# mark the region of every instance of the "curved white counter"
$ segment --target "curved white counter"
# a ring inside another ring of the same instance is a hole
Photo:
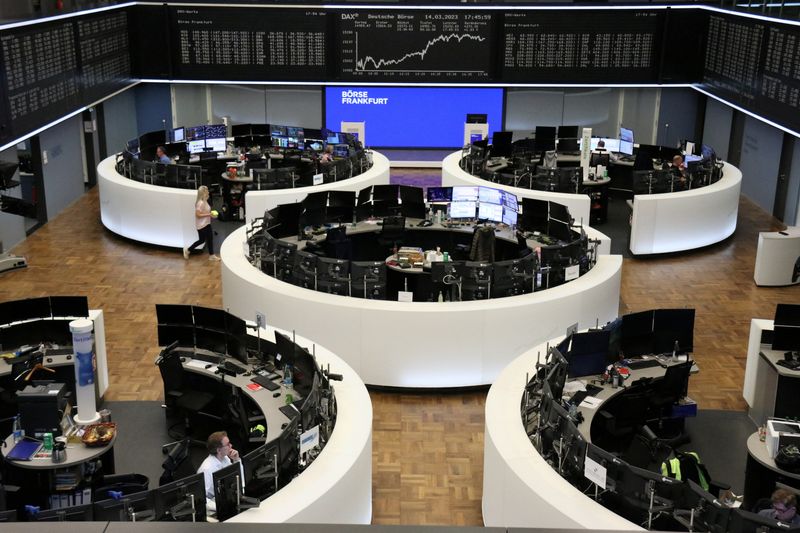
[[[372,516],[372,406],[366,387],[355,371],[346,362],[326,348],[317,344],[315,353],[317,361],[324,369],[329,363],[332,372],[343,376],[343,380],[333,382],[338,411],[336,423],[328,443],[311,465],[287,485],[261,503],[258,508],[249,509],[230,519],[226,522],[251,523],[303,523],[370,524]],[[262,329],[262,337],[274,339],[274,327]],[[310,348],[313,342],[299,335],[295,338],[299,344]]]
[[[488,393],[485,410],[484,476],[482,506],[484,525],[488,527],[529,527],[559,529],[626,530],[643,530],[599,504],[576,488],[563,478],[540,456],[526,435],[520,412],[526,375],[532,372],[537,360],[537,353],[546,354],[546,343],[541,343],[514,360],[497,376]],[[551,345],[563,338],[563,334],[550,340]]]
[[[629,248],[634,255],[667,253],[694,249],[720,242],[734,233],[736,227],[742,176],[741,171],[728,163],[724,163],[722,178],[715,183],[701,188],[680,192],[646,195],[638,195],[634,197]]]
[[[245,216],[247,225],[251,224],[252,219],[263,216],[264,212],[281,204],[293,203],[301,201],[311,192],[339,191],[357,191],[372,185],[389,184],[390,176],[390,164],[388,158],[378,152],[372,151],[373,163],[372,167],[362,174],[343,180],[310,187],[306,187],[260,191],[248,191],[246,195],[246,211]]]
[[[269,322],[283,328],[297,328],[341,356],[367,384],[391,387],[424,388],[468,387],[490,384],[509,361],[530,347],[564,332],[567,327],[577,322],[581,328],[593,327],[598,320],[603,323],[617,317],[622,263],[621,256],[601,255],[593,269],[578,279],[552,289],[513,297],[467,302],[402,302],[367,300],[327,294],[298,287],[268,276],[249,264],[244,256],[245,228],[239,228],[226,239],[221,248],[223,296],[224,307],[243,319],[254,320],[256,311],[265,313]]]
[[[158,186],[139,182],[120,175],[115,168],[116,155],[112,155],[98,164],[97,173],[100,201],[101,222],[106,228],[119,235],[141,242],[163,246],[181,248],[197,240],[194,214],[195,190]],[[348,191],[357,191],[371,185],[389,184],[389,160],[381,154],[373,151],[373,166],[363,174],[344,180],[317,186],[267,191],[249,191],[246,196],[246,217],[249,225],[252,218],[263,216],[264,212],[280,204],[300,201],[310,192],[337,190]]]
[[[781,286],[794,285],[800,283],[800,227],[789,226],[784,230],[776,232],[760,232],[759,234],[754,271],[754,280],[757,286]]]
[[[589,195],[535,190],[510,186],[494,183],[472,175],[462,169],[459,165],[461,157],[461,150],[446,157],[442,163],[442,186],[478,186],[491,187],[504,190],[514,194],[521,198],[527,198],[548,201],[553,201],[568,207],[570,214],[577,223],[582,221],[585,226],[589,226],[590,218],[590,200]]]

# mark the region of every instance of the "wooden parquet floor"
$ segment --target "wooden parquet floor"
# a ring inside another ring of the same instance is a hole
[[[110,376],[109,400],[159,400],[162,395],[161,381],[153,360],[157,354],[154,304],[159,303],[183,303],[218,307],[222,304],[219,265],[197,255],[185,262],[178,251],[152,247],[125,240],[105,230],[100,223],[98,194],[96,187],[12,251],[29,259],[29,268],[0,275],[0,301],[47,295],[86,294],[92,307],[105,310]],[[620,314],[656,307],[696,307],[695,356],[703,370],[691,380],[690,393],[703,408],[741,410],[744,406],[741,396],[749,322],[752,317],[771,318],[777,302],[800,302],[800,288],[755,288],[752,275],[758,232],[776,229],[778,222],[746,199],[741,199],[738,230],[731,239],[703,250],[664,257],[624,260]],[[481,506],[485,392],[434,394],[410,394],[373,392],[373,522],[385,524],[482,525]],[[393,172],[393,181],[411,181],[430,178],[431,171],[405,169]]]

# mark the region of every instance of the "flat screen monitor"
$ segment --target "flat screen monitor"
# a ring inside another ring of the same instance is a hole
[[[355,191],[330,191],[328,194],[328,203],[330,207],[342,207],[351,208],[355,207],[356,195]]]
[[[263,499],[275,492],[277,468],[279,457],[279,447],[277,442],[265,444],[253,450],[242,457],[242,465],[244,470],[245,482],[245,494],[248,496]]]
[[[276,352],[276,360],[279,367],[281,367],[286,364],[294,364],[295,354],[297,348],[294,342],[286,335],[275,330]]]
[[[695,314],[695,309],[658,309],[654,311],[653,332],[654,344],[653,349],[654,353],[665,353],[672,352],[677,341],[678,344],[678,353],[693,352],[693,337]]]
[[[222,310],[197,306],[192,306],[195,327],[224,332],[226,329],[226,321],[228,313]]]
[[[306,139],[304,142],[305,150],[308,150],[316,152],[321,152],[324,148],[324,144],[322,141]]]
[[[299,440],[298,429],[301,417],[293,416],[282,430],[278,439],[279,451],[279,470],[281,476],[291,478],[296,472],[298,467],[299,445]]]
[[[390,202],[397,203],[399,196],[399,187],[396,185],[374,185],[372,191],[372,198],[373,202]]]
[[[51,312],[53,317],[89,317],[88,298],[84,296],[51,296],[50,299]]]
[[[212,475],[214,490],[217,519],[221,522],[235,516],[239,511],[239,497],[244,494],[244,480],[242,474],[242,467],[238,461],[213,473]]]
[[[231,137],[240,137],[251,136],[252,134],[251,124],[236,124],[231,126]]]
[[[156,304],[157,323],[160,324],[183,325],[192,326],[194,323],[191,305],[171,304]]]
[[[466,123],[473,124],[486,124],[488,120],[488,114],[484,113],[468,113],[466,116]]]
[[[195,328],[195,346],[198,348],[210,351],[224,356],[227,352],[227,344],[228,340],[225,332],[201,328]]]
[[[275,137],[287,137],[287,131],[286,126],[278,125],[270,125],[269,130],[270,136]]]
[[[483,220],[487,220],[499,223],[503,221],[503,206],[489,203],[480,203],[478,211],[478,219]]]
[[[563,355],[569,359],[569,353],[572,340],[574,333],[570,332],[563,340],[556,345],[556,349]]]
[[[459,202],[466,201],[477,202],[479,195],[479,187],[475,186],[458,186],[456,187],[452,187],[452,202]]]
[[[780,326],[778,325],[774,327],[772,350],[785,350],[800,351],[800,327],[796,326]]]
[[[653,330],[654,310],[628,314],[622,317],[621,336],[621,350],[625,357],[630,357],[649,354],[653,353],[654,340],[653,337]]]
[[[491,156],[496,157],[512,157],[512,142],[513,132],[507,131],[498,131],[493,133],[492,140]]]
[[[619,152],[619,139],[614,138],[596,137],[592,137],[590,143],[590,150],[593,151],[600,149],[604,150],[608,152]],[[600,147],[600,141],[604,144]]]
[[[318,370],[316,363],[312,355],[307,348],[298,346],[295,352],[295,357],[293,365],[293,385],[298,394],[304,397],[308,396],[312,391],[314,382],[314,378]]]
[[[40,297],[18,300],[13,303],[15,320],[25,320],[51,317],[50,297]]]
[[[580,130],[579,126],[569,126],[563,125],[558,127],[558,139],[576,139],[580,137]]]
[[[245,321],[228,313],[227,318],[227,338],[226,351],[228,355],[247,365],[247,334]]]
[[[800,305],[794,304],[777,304],[774,320],[774,325],[800,326]]]
[[[452,187],[429,187],[427,190],[427,199],[429,203],[444,203],[452,201]]]
[[[209,140],[210,139],[227,138],[227,126],[224,124],[215,124],[211,125],[205,125],[205,139]]]
[[[145,491],[122,496],[120,500],[114,499],[108,499],[94,503],[93,508],[93,513],[94,521],[99,521],[114,522],[121,521],[125,522],[130,521],[142,521],[151,520],[154,516],[153,503],[153,496],[151,491]]]
[[[572,334],[572,347],[567,358],[569,362],[569,377],[574,378],[602,374],[609,363],[609,349],[610,331],[590,331]]]
[[[547,232],[550,237],[564,243],[570,243],[573,239],[573,235],[571,230],[569,224],[553,219],[548,222],[548,228]]]
[[[536,152],[546,151],[555,149],[556,127],[542,126],[536,126],[535,131],[535,140],[534,144]]]
[[[515,212],[519,212],[518,200],[516,195],[508,192],[504,192],[503,197],[503,203],[506,209],[509,209]]]
[[[550,353],[550,361],[551,367],[547,374],[546,378],[555,401],[560,403],[562,396],[566,380],[568,369],[568,362],[561,352],[552,346]]]
[[[518,215],[516,211],[507,208],[503,208],[502,221],[505,224],[509,226],[516,226],[518,221]]]
[[[171,142],[183,142],[185,139],[185,130],[183,127],[179,127],[173,129],[171,133]]]
[[[624,127],[620,127],[618,152],[627,155],[632,155],[633,151],[634,139],[633,130]]]
[[[335,132],[330,132],[327,137],[326,139],[326,143],[329,144],[337,144],[341,143],[340,134]]]
[[[547,223],[549,215],[549,202],[545,200],[541,200],[529,198],[523,198],[522,203],[522,221],[519,225],[526,231],[532,231],[547,232]]]
[[[194,330],[193,326],[171,325],[160,324],[157,326],[158,336],[158,346],[167,346],[177,341],[179,346],[186,347],[195,347]]]
[[[93,508],[92,504],[86,504],[56,509],[51,509],[28,514],[28,521],[44,521],[57,522],[66,521],[89,522],[93,520]]]
[[[503,204],[503,191],[497,189],[486,187],[480,186],[479,189],[479,200],[482,204],[487,203],[501,205]]]
[[[206,518],[206,504],[204,473],[197,473],[163,485],[153,490],[155,521],[183,521],[204,522]]]
[[[200,139],[198,140],[193,140],[188,142],[188,150],[190,154],[197,154],[201,153],[205,151],[205,139]]]
[[[449,204],[449,217],[454,219],[469,218],[475,218],[476,212],[476,201],[454,201]]]
[[[226,138],[222,137],[223,138],[209,138],[205,140],[205,151],[216,152],[225,152],[227,149]]]
[[[167,134],[165,130],[158,130],[146,133],[140,136],[139,141],[140,149],[154,148],[157,146],[165,144],[167,141]]]
[[[185,139],[190,142],[197,140],[204,140],[206,131],[205,126],[199,125],[201,126],[197,126],[189,127],[185,128]]]

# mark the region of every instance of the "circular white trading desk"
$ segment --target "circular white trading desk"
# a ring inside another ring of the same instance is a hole
[[[480,186],[496,188],[510,192],[521,198],[526,198],[547,201],[553,201],[568,207],[571,216],[575,219],[576,223],[581,222],[588,226],[590,222],[590,197],[585,194],[578,194],[535,190],[494,183],[472,175],[461,168],[459,164],[461,157],[461,150],[447,156],[442,163],[442,186]]]
[[[251,265],[244,255],[245,227],[230,234],[221,247],[223,296],[224,308],[246,320],[253,320],[257,311],[265,313],[268,321],[282,328],[297,328],[335,352],[352,366],[365,383],[378,386],[410,388],[441,388],[480,386],[492,383],[500,371],[515,357],[531,346],[565,332],[567,327],[577,322],[580,328],[594,326],[597,320],[604,323],[617,317],[620,286],[622,258],[616,255],[602,255],[590,271],[577,279],[555,288],[518,296],[479,301],[451,302],[403,302],[361,299],[318,292],[292,285],[269,276]]]
[[[369,395],[363,382],[353,368],[327,348],[317,344],[314,352],[319,365],[324,368],[330,365],[331,372],[343,375],[343,381],[333,381],[337,406],[337,420],[329,440],[313,463],[287,485],[261,503],[259,507],[246,510],[225,522],[252,523],[303,523],[370,524],[372,515],[372,407]],[[274,328],[270,327],[260,330],[263,338],[274,339]],[[296,342],[310,350],[313,342],[297,335]]]
[[[193,214],[197,191],[148,184],[129,179],[117,172],[115,166],[116,154],[101,161],[97,168],[101,218],[103,225],[114,233],[140,242],[176,248],[181,248],[197,240],[197,232]],[[348,179],[316,186],[264,191],[248,191],[246,195],[246,217],[248,224],[256,217],[263,216],[264,212],[280,204],[298,202],[311,192],[338,190],[347,191],[357,191],[371,185],[389,183],[389,160],[381,154],[373,152],[373,166],[366,172]]]
[[[346,179],[315,186],[247,192],[245,204],[245,216],[247,225],[251,224],[254,218],[262,217],[266,211],[282,204],[301,202],[307,195],[313,192],[338,191],[357,191],[372,185],[390,184],[390,166],[388,158],[382,154],[372,151],[373,164],[371,168],[359,175]]]
[[[734,233],[736,226],[742,177],[741,170],[725,162],[721,179],[715,183],[701,188],[677,192],[634,196],[629,248],[634,255],[667,253],[694,249],[720,242]]]
[[[546,342],[529,350],[505,367],[491,386],[486,400],[485,417],[484,474],[482,505],[484,525],[488,527],[529,527],[558,529],[633,530],[641,531],[642,529],[599,504],[569,483],[541,457],[527,436],[521,417],[521,407],[525,384],[525,376],[532,373],[537,360],[537,353],[546,354]],[[551,345],[564,338],[562,334],[550,340]]]

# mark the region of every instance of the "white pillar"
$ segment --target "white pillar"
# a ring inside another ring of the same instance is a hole
[[[100,417],[96,409],[95,392],[95,366],[93,344],[93,324],[91,320],[85,319],[79,319],[70,322],[69,326],[72,333],[73,341],[76,399],[77,412],[74,417],[75,423],[79,425],[89,424],[99,421]]]

